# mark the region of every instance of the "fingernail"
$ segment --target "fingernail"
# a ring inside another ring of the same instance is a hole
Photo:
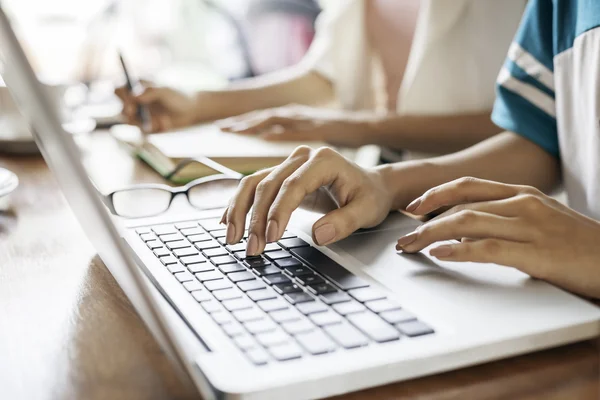
[[[453,251],[452,246],[447,245],[444,245],[437,247],[430,250],[430,255],[434,257],[440,258],[441,257],[447,257],[451,255]]]
[[[409,212],[413,212],[420,206],[421,202],[421,198],[419,197],[412,202],[406,207],[406,211]]]
[[[229,223],[227,224],[226,235],[226,240],[228,244],[235,244],[232,242],[234,242],[236,234],[235,226],[231,223]]]
[[[327,244],[335,239],[336,235],[335,227],[331,224],[325,224],[315,229],[314,233],[315,239],[318,245],[323,245]]]
[[[278,223],[275,221],[269,221],[267,227],[267,233],[266,238],[268,243],[275,242],[278,238],[279,231],[278,227]]]
[[[399,239],[398,238],[397,246],[399,247],[403,247],[412,243],[416,240],[417,236],[417,232],[413,232],[409,234],[404,236]]]
[[[257,255],[258,247],[258,240],[257,236],[253,233],[249,235],[246,252],[248,256],[253,256]]]

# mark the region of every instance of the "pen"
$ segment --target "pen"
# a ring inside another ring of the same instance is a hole
[[[122,53],[119,53],[119,57],[120,61],[126,80],[126,85],[129,91],[134,95],[139,95],[143,90],[142,86],[140,82],[132,79],[132,75],[130,74],[123,56]],[[145,132],[150,132],[152,127],[150,114],[148,108],[142,105],[138,105],[137,109],[136,114],[141,123],[142,130]]]

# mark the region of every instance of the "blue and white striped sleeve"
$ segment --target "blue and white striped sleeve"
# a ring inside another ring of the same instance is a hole
[[[522,22],[508,53],[507,58],[497,79],[496,98],[492,115],[492,121],[502,128],[516,133],[532,141],[554,156],[559,157],[559,149],[556,118],[553,61],[554,54],[552,21],[553,17],[553,0],[531,0],[528,4]]]

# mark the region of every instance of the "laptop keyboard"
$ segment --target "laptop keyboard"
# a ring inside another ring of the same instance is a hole
[[[351,349],[413,337],[433,334],[434,330],[386,295],[302,240],[287,232],[277,243],[269,243],[261,256],[247,257],[245,251],[247,234],[240,244],[226,245],[225,230],[217,218],[198,221],[138,228],[136,232],[160,261],[254,364],[262,365],[329,353],[341,349]]]

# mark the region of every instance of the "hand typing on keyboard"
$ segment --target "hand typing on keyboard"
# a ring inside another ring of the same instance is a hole
[[[256,255],[262,253],[267,243],[274,242],[281,238],[289,221],[292,212],[301,204],[305,197],[323,187],[327,187],[340,207],[328,213],[316,222],[313,227],[313,236],[318,245],[324,245],[343,239],[359,228],[367,228],[375,226],[384,220],[392,206],[392,196],[378,169],[363,169],[329,148],[314,150],[303,146],[296,149],[286,161],[277,167],[258,172],[243,179],[223,216],[222,222],[227,224],[227,242],[231,245],[240,241],[244,233],[245,220],[250,208],[254,205],[251,217],[247,247],[247,255]]]

